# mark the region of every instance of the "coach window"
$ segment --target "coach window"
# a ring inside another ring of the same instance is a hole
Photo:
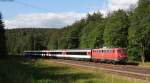
[[[87,55],[87,52],[67,52],[68,55]]]
[[[81,56],[82,55],[87,55],[87,52],[79,52]]]
[[[50,54],[63,54],[60,52],[50,52]]]

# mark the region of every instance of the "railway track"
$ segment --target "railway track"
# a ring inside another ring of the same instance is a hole
[[[146,68],[142,68],[138,66],[124,65],[118,65],[108,64],[100,63],[88,62],[82,61],[66,60],[58,59],[54,59],[52,60],[56,63],[69,65],[82,67],[86,68],[90,68],[95,69],[102,70],[109,73],[116,74],[120,75],[125,76],[136,78],[146,80],[150,80],[150,69]]]

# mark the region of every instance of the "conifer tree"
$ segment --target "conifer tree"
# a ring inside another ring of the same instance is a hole
[[[2,20],[2,14],[0,12],[0,56],[1,58],[5,56],[6,56],[7,52],[6,47],[6,40],[5,35],[4,24]]]

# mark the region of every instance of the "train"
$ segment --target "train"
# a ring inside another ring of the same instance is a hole
[[[109,48],[103,47],[105,48],[93,49],[69,49],[53,50],[49,50],[33,51],[24,51],[23,54],[25,56],[30,57],[43,58],[41,57],[50,58],[60,58],[71,59],[82,60],[86,60],[100,62],[107,62],[116,63],[120,62],[122,63],[127,62],[127,60],[128,56],[125,48]]]

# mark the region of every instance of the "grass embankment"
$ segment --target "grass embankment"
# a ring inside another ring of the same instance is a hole
[[[125,77],[108,74],[104,73],[103,72],[98,70],[88,69],[72,66],[69,66],[55,63],[49,60],[33,60],[17,58],[17,59],[12,58],[10,59],[4,60],[0,60],[0,83],[150,83],[145,81]]]
[[[143,67],[150,68],[150,62],[146,62],[143,64],[142,65],[141,61],[139,65]]]

